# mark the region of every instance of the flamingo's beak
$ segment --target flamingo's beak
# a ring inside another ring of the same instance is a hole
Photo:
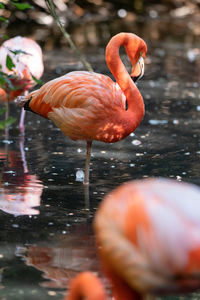
[[[144,60],[142,56],[141,56],[136,64],[133,68],[131,74],[131,76],[132,78],[135,83],[140,79],[141,79],[144,73]]]

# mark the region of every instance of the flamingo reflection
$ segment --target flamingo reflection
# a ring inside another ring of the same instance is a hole
[[[80,224],[77,229],[73,229],[65,235],[61,235],[56,237],[56,243],[45,245],[30,245],[24,249],[17,249],[17,255],[22,257],[26,264],[27,265],[35,268],[43,272],[42,277],[49,280],[40,282],[41,286],[49,288],[66,288],[72,278],[80,272],[86,269],[90,269],[94,272],[98,272],[98,266],[94,244],[94,238],[90,229],[87,224]]]
[[[1,148],[0,151],[0,166],[1,170],[0,185],[0,210],[5,212],[16,216],[21,215],[34,215],[39,214],[39,210],[33,208],[40,206],[40,200],[43,188],[43,186],[39,180],[38,180],[36,175],[29,173],[25,158],[23,144],[20,144],[20,152],[16,150],[12,150]]]

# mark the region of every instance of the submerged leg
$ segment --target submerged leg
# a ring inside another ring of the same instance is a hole
[[[87,149],[86,158],[85,169],[85,173],[84,182],[82,183],[86,184],[89,184],[89,171],[90,163],[91,151],[92,141],[87,141]]]
[[[85,210],[87,213],[87,217],[89,217],[90,213],[90,209],[89,194],[89,184],[85,184],[83,185],[84,191],[84,196],[85,206]]]

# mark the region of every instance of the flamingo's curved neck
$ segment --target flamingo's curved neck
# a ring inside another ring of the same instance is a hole
[[[142,97],[139,91],[136,86],[132,80],[120,58],[119,51],[120,46],[124,46],[133,66],[137,63],[138,60],[141,55],[145,55],[146,51],[146,45],[144,41],[134,34],[126,33],[120,33],[112,38],[108,44],[106,48],[106,61],[109,68],[126,97],[128,105],[128,112],[134,114],[134,118],[137,118],[139,123],[144,115],[144,105]]]

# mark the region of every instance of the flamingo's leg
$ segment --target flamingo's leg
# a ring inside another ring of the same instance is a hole
[[[21,133],[24,133],[24,121],[26,112],[22,106],[20,120],[19,124],[19,128]],[[24,94],[24,96],[27,96],[28,92],[29,91],[25,91]]]
[[[22,106],[20,120],[19,124],[19,128],[22,133],[24,132],[24,124],[25,114],[26,112]]]
[[[84,182],[82,182],[86,185],[89,184],[89,177],[90,165],[91,151],[92,141],[87,141],[87,149],[86,158],[85,169],[85,173]]]

